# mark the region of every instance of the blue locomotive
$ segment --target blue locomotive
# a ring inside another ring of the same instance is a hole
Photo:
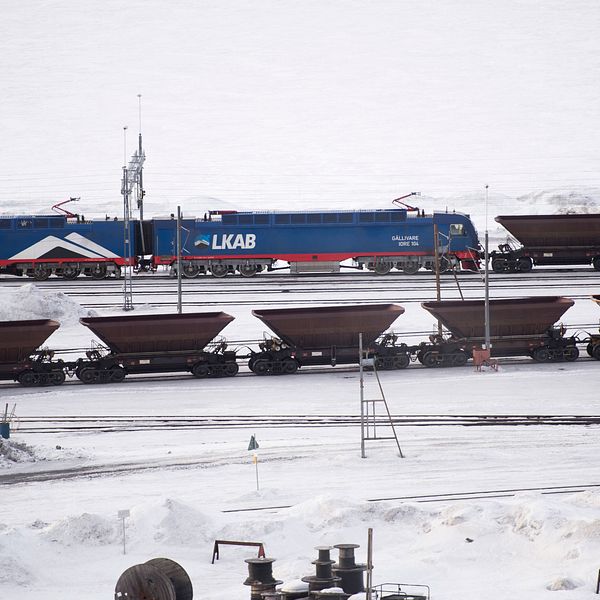
[[[421,268],[433,269],[435,265],[434,230],[438,230],[438,255],[441,271],[453,268],[473,269],[479,258],[479,245],[477,233],[469,217],[460,213],[436,212],[429,216],[415,208],[390,210],[263,212],[212,211],[201,218],[185,218],[182,222],[182,272],[187,278],[209,273],[218,278],[234,273],[249,277],[262,271],[289,267],[291,272],[338,272],[343,261],[348,266],[384,274],[395,268],[411,275]],[[125,256],[125,236],[123,220],[91,220],[69,213],[64,215],[0,217],[0,272],[33,277],[37,280],[46,280],[51,274],[70,280],[82,274],[99,279],[120,275],[122,266],[129,265],[154,269],[162,265],[175,269],[177,262],[177,221],[171,218],[130,221],[128,235],[131,245],[131,256]]]
[[[434,269],[434,227],[438,232],[438,247],[441,271],[462,266],[465,270],[474,268],[479,256],[479,243],[477,233],[469,217],[460,213],[436,212],[429,216],[418,210],[396,209],[350,211],[244,212],[212,212],[199,219],[183,218],[182,223],[182,273],[190,278],[206,272],[218,278],[237,272],[248,278],[263,270],[274,270],[276,261],[287,261],[292,273],[321,271],[338,272],[341,262],[351,260],[354,267],[371,270],[378,274],[387,274],[394,268],[413,275],[421,268]],[[154,219],[151,223],[155,265],[175,265],[177,259],[176,242],[176,220]]]
[[[120,275],[121,267],[135,262],[135,257],[124,258],[124,226],[122,220],[96,220],[88,221],[79,217],[69,218],[65,215],[23,215],[25,216],[0,217],[0,272],[18,275],[27,275],[37,280],[45,280],[52,274],[68,279],[74,279],[82,273],[97,279]],[[135,231],[135,223],[130,223],[129,235],[133,238]]]

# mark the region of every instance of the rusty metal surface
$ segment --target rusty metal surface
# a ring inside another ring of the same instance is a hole
[[[491,337],[502,336],[513,336],[536,335],[541,334],[558,321],[568,308],[574,305],[574,301],[569,298],[555,296],[512,299],[490,300],[490,333]],[[485,333],[484,318],[484,300],[467,300],[458,301],[423,302],[422,306],[444,325],[455,337],[466,338],[483,337]]]
[[[40,347],[53,332],[61,326],[59,322],[52,320],[28,320],[24,321],[0,321],[0,363],[15,363],[26,359],[38,348]]]
[[[600,246],[600,214],[573,214],[569,215],[539,215],[517,216],[498,216],[495,220],[508,230],[520,243],[527,247],[566,247],[589,246]]]
[[[205,313],[144,315],[88,318],[83,318],[79,321],[86,326],[114,352],[121,353],[132,353],[201,350],[235,318],[223,312]]]
[[[359,305],[304,308],[252,310],[252,314],[262,321],[279,337],[290,345],[304,349],[331,347],[358,347],[359,333],[363,333],[363,344],[366,346],[371,343],[395,321],[404,311],[403,307],[393,304],[380,304],[376,305]]]
[[[115,600],[177,600],[174,586],[170,579],[157,568],[147,564],[139,564],[131,567],[121,574],[117,582],[114,595]]]

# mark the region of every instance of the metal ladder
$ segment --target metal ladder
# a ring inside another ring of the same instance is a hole
[[[382,385],[377,371],[375,359],[366,357],[363,351],[362,338],[362,332],[359,336],[359,356],[360,390],[361,428],[361,458],[366,458],[365,445],[367,441],[395,440],[398,450],[400,458],[404,458],[389,409]],[[368,366],[372,367],[376,378],[380,394],[380,398],[365,398],[364,391],[364,366]],[[384,405],[387,423],[383,424],[377,420],[377,412],[376,408],[379,403]],[[380,435],[378,432],[378,427],[385,427],[390,429],[392,435]]]

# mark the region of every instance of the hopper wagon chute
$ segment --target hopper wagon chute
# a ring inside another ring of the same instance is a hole
[[[573,361],[579,356],[575,337],[565,337],[563,328],[554,326],[566,311],[574,304],[573,300],[563,297],[550,296],[513,299],[490,299],[490,329],[491,355],[496,357],[517,356],[530,356],[535,360],[541,362],[556,360]],[[485,304],[483,300],[470,300],[425,302],[421,305],[450,332],[449,337],[444,337],[429,345],[424,345],[418,357],[427,366],[442,366],[452,362],[449,358],[452,353],[463,352],[465,359],[472,356],[473,350],[483,347],[485,340]]]
[[[52,362],[52,352],[37,349],[61,326],[57,321],[46,319],[35,320],[7,321],[0,322],[0,379],[17,381],[25,386],[52,385],[59,385],[63,383],[65,378],[62,362]]]
[[[219,333],[235,318],[223,312],[145,315],[87,318],[83,318],[79,321],[91,330],[108,348],[94,348],[87,352],[87,359],[81,359],[76,369],[76,376],[85,383],[115,382],[123,380],[127,374],[182,372],[190,372],[197,378],[235,375],[238,371],[235,352],[227,350],[226,341],[215,341]]]
[[[260,351],[253,354],[249,361],[249,368],[258,375],[294,373],[300,366],[318,365],[357,364],[359,355],[359,336],[362,332],[363,348],[375,356],[381,368],[402,368],[408,366],[409,358],[403,347],[379,343],[378,339],[404,311],[403,307],[393,304],[376,304],[321,307],[254,310],[253,315],[260,319],[276,336],[267,337],[260,345]]]
[[[587,345],[586,349],[588,354],[595,359],[600,361],[600,333],[596,333],[592,334],[588,334],[591,336],[587,340]],[[591,298],[599,307],[600,305],[600,295],[592,295]]]

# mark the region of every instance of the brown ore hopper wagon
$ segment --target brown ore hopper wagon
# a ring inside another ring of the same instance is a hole
[[[510,244],[500,244],[499,251],[490,252],[492,269],[496,272],[530,271],[533,265],[569,265],[592,264],[596,270],[600,270],[600,214],[567,214],[557,215],[499,216],[494,219],[503,226],[523,247],[514,249]]]
[[[223,312],[143,315],[93,318],[83,318],[79,321],[91,330],[108,348],[97,348],[87,352],[87,359],[80,359],[76,367],[75,374],[84,383],[121,382],[127,374],[145,373],[190,372],[197,378],[235,375],[238,371],[235,352],[226,350],[226,341],[214,341],[223,328],[235,318]]]
[[[25,386],[48,385],[61,385],[65,379],[62,363],[51,363],[52,353],[47,351],[41,351],[37,350],[61,324],[56,321],[47,319],[41,320],[7,321],[0,322],[0,379],[17,381]]]
[[[301,308],[255,310],[251,312],[273,331],[277,337],[267,337],[260,345],[260,351],[252,354],[248,367],[255,373],[261,375],[294,373],[300,366],[317,365],[357,364],[359,356],[359,334],[363,334],[363,348],[378,357],[378,366],[385,368],[405,368],[409,363],[409,357],[401,346],[392,346],[390,335],[382,342],[376,341],[404,311],[403,307],[393,304],[378,304]]]
[[[575,361],[579,354],[574,337],[566,338],[562,327],[553,326],[574,303],[572,299],[555,296],[513,299],[490,300],[490,329],[491,355],[496,357],[517,356],[529,356],[540,362],[559,360]],[[445,326],[450,333],[450,337],[433,340],[431,345],[425,345],[418,358],[427,366],[440,366],[448,363],[448,355],[452,353],[464,353],[462,364],[472,355],[473,350],[482,348],[485,342],[485,306],[483,300],[468,300],[464,301],[443,301],[422,303],[423,307]]]

